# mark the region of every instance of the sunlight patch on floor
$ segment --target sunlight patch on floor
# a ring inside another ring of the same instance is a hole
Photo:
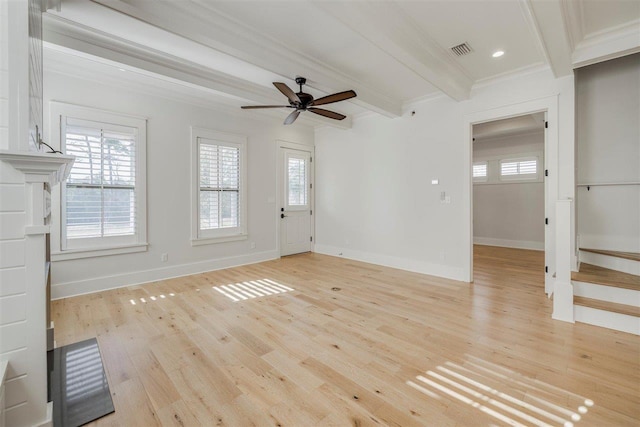
[[[594,404],[592,400],[563,389],[523,375],[498,365],[473,356],[467,356],[467,360],[460,364],[449,362],[416,376],[414,380],[405,381],[407,385],[431,398],[439,399],[443,396],[455,399],[481,411],[511,426],[537,426],[541,427],[552,426],[574,427]],[[558,405],[562,402],[571,402],[568,408]]]
[[[247,281],[231,284],[211,287],[214,290],[235,302],[261,297],[279,294],[294,291],[294,289],[273,280],[264,278],[264,279]]]
[[[147,298],[141,297],[136,300],[137,299],[130,299],[129,301],[131,305],[137,305],[138,301],[146,304],[147,302],[156,301],[159,299],[166,299],[166,294],[162,294],[158,296],[152,296],[148,297],[149,299],[148,301]],[[175,295],[176,294],[172,293],[167,294],[172,297],[175,296]]]

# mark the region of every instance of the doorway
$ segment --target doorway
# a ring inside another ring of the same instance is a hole
[[[279,240],[280,256],[285,256],[312,251],[313,246],[313,234],[314,230],[313,217],[313,147],[289,142],[279,141],[278,146],[278,204]]]
[[[474,244],[501,247],[545,251],[545,158],[544,154],[545,136],[545,112],[539,112],[505,119],[496,120],[473,125],[472,141],[473,151],[472,177],[473,181],[473,232]]]

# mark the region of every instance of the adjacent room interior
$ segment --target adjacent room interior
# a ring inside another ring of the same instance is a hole
[[[640,2],[634,0],[406,1],[296,1],[0,0],[0,427],[204,425],[233,426],[636,426],[640,420]]]

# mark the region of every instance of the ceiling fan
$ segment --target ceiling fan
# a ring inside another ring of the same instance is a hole
[[[273,82],[274,86],[283,94],[288,98],[289,105],[242,106],[243,109],[280,108],[295,108],[295,110],[288,115],[284,122],[285,126],[291,124],[297,119],[301,111],[307,111],[336,120],[343,120],[346,116],[336,112],[320,108],[315,106],[328,104],[349,99],[357,96],[354,90],[350,90],[341,92],[315,99],[310,94],[302,92],[302,87],[306,82],[306,78],[302,77],[298,77],[294,80],[300,86],[300,90],[297,94],[284,83],[278,82]]]

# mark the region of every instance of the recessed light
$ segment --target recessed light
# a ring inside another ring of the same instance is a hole
[[[119,71],[125,72],[126,70],[122,68],[119,68]]]
[[[504,55],[504,51],[499,50],[497,51],[492,54],[493,58],[498,58]]]

